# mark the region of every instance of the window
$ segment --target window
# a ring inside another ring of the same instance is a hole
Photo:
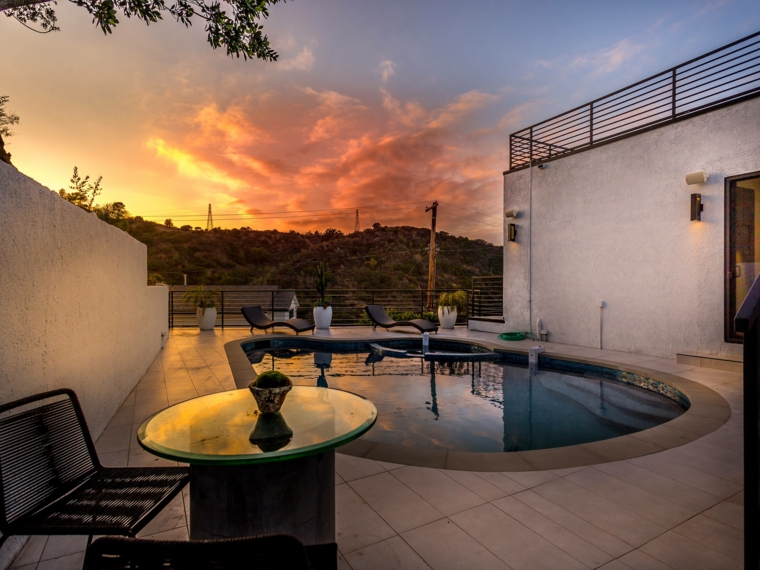
[[[760,270],[760,171],[744,175],[725,178],[726,190],[726,220],[725,224],[726,238],[725,273],[725,342],[741,343],[743,335],[735,330],[734,318]]]

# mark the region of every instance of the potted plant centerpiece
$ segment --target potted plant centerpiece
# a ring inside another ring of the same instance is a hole
[[[273,452],[287,445],[292,440],[293,431],[288,425],[280,410],[287,396],[293,385],[291,380],[285,375],[277,371],[271,370],[261,374],[248,386],[255,399],[260,412],[254,428],[249,437],[249,441],[260,448],[264,452]]]
[[[249,389],[253,395],[262,414],[272,414],[278,412],[283,404],[288,393],[293,387],[292,381],[285,375],[280,372],[273,370],[260,373],[255,380],[249,385]]]
[[[454,292],[446,292],[441,294],[438,301],[438,317],[441,328],[446,329],[453,329],[456,323],[458,311],[463,313],[466,308],[467,298],[466,292],[461,290]]]
[[[326,330],[330,328],[332,313],[331,300],[326,294],[328,283],[328,273],[324,265],[321,261],[317,267],[316,287],[320,298],[315,305],[313,311],[314,321],[317,329]]]
[[[215,306],[218,295],[217,291],[207,290],[201,285],[190,289],[184,294],[184,301],[192,304],[196,309],[196,317],[200,330],[213,330],[216,322],[217,312]]]

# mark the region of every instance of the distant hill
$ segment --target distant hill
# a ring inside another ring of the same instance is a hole
[[[360,232],[344,235],[341,231],[329,229],[323,233],[280,232],[276,230],[258,231],[243,229],[201,231],[164,226],[138,218],[131,218],[123,228],[148,247],[148,270],[151,277],[169,284],[183,284],[182,272],[188,274],[188,284],[229,285],[272,285],[298,289],[313,288],[315,267],[319,261],[324,261],[333,275],[331,288],[391,289],[402,288],[427,288],[429,229],[408,226],[392,227],[375,226]],[[502,274],[503,248],[478,239],[474,240],[438,232],[437,288],[470,288],[472,276]]]

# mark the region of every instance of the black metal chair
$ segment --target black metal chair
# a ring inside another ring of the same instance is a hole
[[[241,312],[246,320],[251,326],[251,333],[254,328],[265,330],[276,327],[287,327],[293,330],[298,334],[301,332],[312,331],[315,329],[315,325],[306,319],[294,318],[283,321],[274,321],[269,318],[260,306],[241,307]]]
[[[372,323],[373,330],[378,326],[388,329],[395,327],[402,327],[406,326],[415,328],[422,333],[427,332],[433,332],[437,333],[438,326],[431,322],[425,319],[414,319],[407,321],[395,321],[388,315],[382,305],[366,305],[365,310]]]
[[[100,538],[93,542],[87,550],[83,570],[186,570],[209,569],[220,570],[244,568],[248,570],[335,570],[337,566],[337,548],[335,544],[304,547],[300,541],[289,535],[276,534],[258,537],[225,539],[202,541],[170,541],[113,537]]]
[[[177,467],[155,468],[105,468],[100,463],[76,394],[68,389],[58,389],[0,405],[0,533],[0,546],[10,535],[90,535],[121,535],[134,536],[165,506],[177,495],[189,480],[189,469]]]

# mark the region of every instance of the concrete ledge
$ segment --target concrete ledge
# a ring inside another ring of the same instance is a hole
[[[473,319],[468,319],[468,323],[467,326],[468,330],[493,333],[500,334],[500,333],[509,332],[503,318],[501,321],[495,320]]]
[[[739,373],[743,373],[743,363],[741,358],[722,355],[713,355],[694,353],[678,353],[676,359],[678,364],[702,367],[730,372]]]

